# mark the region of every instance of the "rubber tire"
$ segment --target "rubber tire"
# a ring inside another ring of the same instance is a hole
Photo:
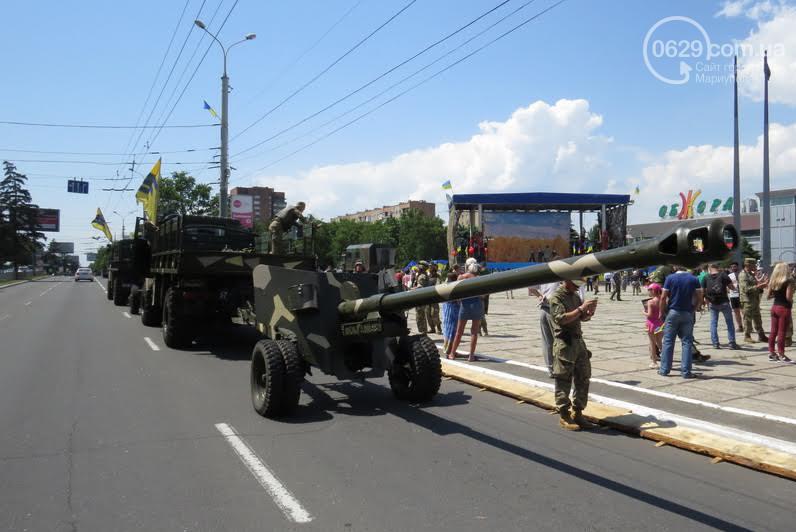
[[[132,288],[130,292],[129,301],[129,313],[132,315],[138,315],[141,307],[141,290],[136,288]]]
[[[147,298],[141,305],[141,321],[144,326],[154,327],[158,327],[161,325],[162,315],[162,310],[158,307],[149,307],[146,302],[150,300]]]
[[[284,358],[276,342],[268,339],[258,341],[253,350],[250,375],[251,394],[252,404],[257,413],[267,418],[276,418],[281,415],[284,395],[285,376],[285,367]]]
[[[405,337],[400,340],[398,352],[393,365],[388,371],[389,382],[394,394],[398,399],[416,402],[423,402],[431,400],[437,393],[441,384],[442,373],[439,352],[433,341],[424,334]]]
[[[130,290],[127,290],[117,282],[114,282],[113,293],[113,301],[114,305],[118,306],[122,306],[126,305],[127,301],[127,294]]]
[[[106,297],[109,301],[113,299],[113,292],[112,294],[113,285],[112,281],[109,281],[106,288]]]
[[[279,411],[279,415],[288,415],[292,413],[298,405],[300,399],[301,387],[305,376],[304,362],[295,344],[288,340],[277,340],[276,344],[282,356],[284,364],[285,372],[281,403]]]
[[[168,347],[178,349],[190,346],[193,338],[186,320],[180,318],[176,310],[178,306],[178,293],[173,288],[169,288],[166,294],[163,309],[161,328],[164,342]]]

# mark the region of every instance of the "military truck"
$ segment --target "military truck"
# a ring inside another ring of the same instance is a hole
[[[692,267],[725,258],[739,243],[736,229],[716,219],[708,224],[684,225],[658,238],[603,252],[564,259],[455,282],[403,292],[396,285],[391,270],[379,274],[318,272],[267,264],[258,265],[253,271],[256,326],[265,337],[253,349],[250,373],[250,390],[254,409],[265,417],[277,417],[289,414],[298,405],[301,383],[312,367],[341,379],[380,377],[386,372],[396,398],[417,402],[431,400],[440,388],[441,365],[436,345],[424,334],[410,335],[405,310],[418,306],[477,296],[559,280],[571,280],[619,269],[659,264],[678,264]]]
[[[146,240],[139,238],[117,240],[111,244],[108,272],[107,298],[112,299],[115,305],[120,306],[127,304],[132,290],[143,285],[144,278],[148,271],[149,255],[149,244]]]
[[[375,273],[389,268],[395,265],[396,249],[388,244],[367,243],[369,244],[359,244],[347,246],[342,257],[342,267],[343,271],[350,272],[354,271],[354,267],[357,262],[362,262],[365,272]]]
[[[257,265],[270,264],[302,270],[314,270],[316,266],[315,258],[302,256],[284,257],[254,252],[254,233],[235,220],[208,216],[182,215],[169,215],[154,228],[149,224],[140,228],[151,245],[149,272],[140,295],[142,324],[149,326],[161,326],[164,340],[167,346],[174,348],[188,347],[201,331],[216,322],[229,320],[252,308],[253,296],[252,272]]]

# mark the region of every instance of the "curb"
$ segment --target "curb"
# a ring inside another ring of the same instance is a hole
[[[10,287],[19,285],[20,284],[27,283],[31,281],[29,280],[22,280],[13,283],[3,284],[5,285],[0,285],[0,290]]]
[[[669,445],[713,457],[712,463],[726,461],[796,481],[796,454],[769,445],[747,441],[714,432],[683,426],[676,421],[660,415],[643,415],[626,408],[601,403],[590,393],[590,403],[583,413],[590,420],[633,435],[659,442],[656,446]],[[531,381],[493,370],[486,371],[460,362],[452,362],[442,358],[442,372],[446,377],[517,399],[520,403],[524,402],[549,410],[555,410],[554,394],[540,383],[534,386]],[[789,446],[793,444],[779,440],[772,440]],[[703,421],[705,426],[712,425]]]

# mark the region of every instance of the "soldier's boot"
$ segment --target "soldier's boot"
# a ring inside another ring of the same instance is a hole
[[[744,337],[744,343],[746,343],[750,344],[755,343],[750,334],[746,334]]]
[[[598,428],[598,425],[593,423],[589,421],[583,416],[581,411],[576,410],[572,418],[573,422],[581,429],[586,430],[594,430]]]
[[[559,412],[560,417],[559,422],[560,426],[566,430],[577,431],[581,429],[581,428],[573,419],[570,414],[569,410]]]
[[[758,335],[758,341],[760,342],[767,343],[769,339],[768,338],[763,332],[759,332]]]

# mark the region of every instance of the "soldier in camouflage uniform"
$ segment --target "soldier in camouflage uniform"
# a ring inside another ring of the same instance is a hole
[[[744,270],[738,274],[738,282],[740,298],[744,322],[745,343],[754,343],[751,334],[754,327],[758,334],[758,341],[767,343],[768,339],[763,328],[760,312],[760,300],[761,294],[767,284],[767,279],[764,277],[759,281],[756,276],[756,259],[747,257],[744,261]]]
[[[419,333],[424,334],[428,333],[427,324],[429,312],[429,306],[425,305],[416,307],[415,311],[416,315],[416,322]],[[430,280],[427,272],[428,264],[425,260],[418,263],[418,274],[415,281],[414,289],[430,286]]]
[[[270,254],[285,255],[285,244],[283,240],[283,234],[291,229],[294,225],[298,225],[298,221],[307,222],[303,214],[306,207],[305,202],[299,202],[295,205],[286,207],[277,213],[269,226],[269,230],[271,241],[271,245]]]
[[[567,430],[577,430],[596,427],[582,416],[582,410],[587,406],[589,385],[591,373],[590,358],[591,354],[588,350],[582,337],[581,322],[590,320],[596,310],[597,299],[586,302],[581,301],[578,291],[579,286],[583,281],[572,281],[566,280],[550,297],[550,312],[554,328],[553,359],[553,376],[555,380],[555,399],[560,418],[560,425]],[[570,391],[574,381],[574,399],[570,402]]]
[[[431,333],[437,333],[442,334],[442,327],[440,319],[440,311],[438,303],[433,303],[427,306],[428,312],[427,316],[429,328]],[[442,280],[438,273],[438,266],[434,263],[429,264],[429,271],[428,275],[429,281],[429,286],[434,286],[442,283]]]

